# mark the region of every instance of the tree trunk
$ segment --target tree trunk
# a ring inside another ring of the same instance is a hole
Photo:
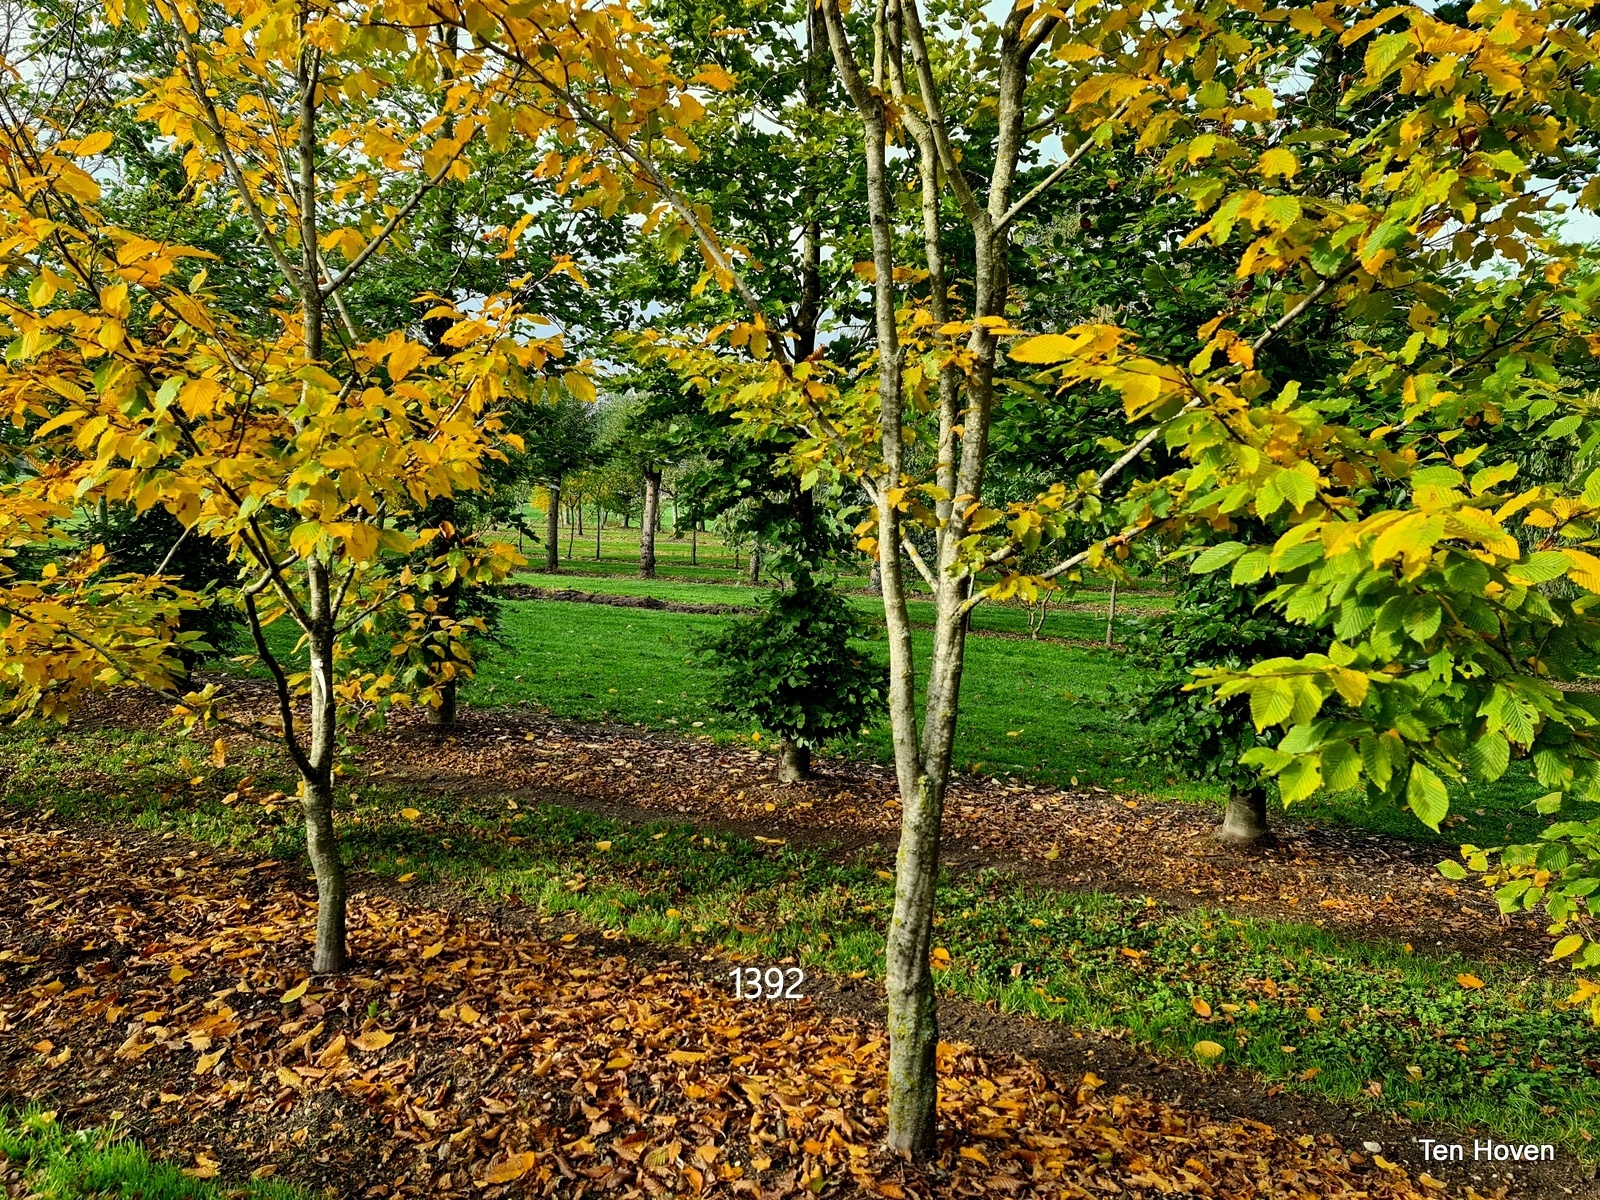
[[[1114,621],[1116,613],[1117,581],[1113,576],[1111,586],[1105,640],[1106,648],[1112,647],[1114,643]]]
[[[427,723],[430,727],[439,728],[453,727],[457,720],[459,680],[453,676],[439,685],[440,700],[436,706],[429,707],[427,711]]]
[[[697,550],[698,520],[691,522],[690,532],[691,540],[691,566],[697,566]]]
[[[867,585],[867,591],[873,595],[882,595],[882,580],[880,564],[876,556],[871,563]]]
[[[645,492],[641,528],[640,551],[640,570],[642,578],[653,579],[656,574],[656,555],[655,542],[659,517],[661,486],[661,471],[645,471]]]
[[[780,745],[777,767],[777,779],[783,783],[796,783],[811,778],[811,752],[809,748],[801,745],[788,738],[783,738]]]
[[[548,487],[548,501],[546,519],[546,572],[553,574],[559,572],[559,523],[561,492],[559,484],[554,484]]]
[[[758,586],[760,582],[762,559],[760,547],[757,545],[752,547],[748,561],[747,582],[750,587]]]
[[[301,765],[302,803],[307,835],[307,851],[317,883],[318,899],[313,974],[341,973],[345,965],[346,883],[333,822],[332,766],[336,748],[336,701],[333,688],[333,660],[334,634],[328,570],[315,555],[307,563],[307,595],[311,629],[307,631],[310,648],[310,748]]]
[[[1241,848],[1270,841],[1273,836],[1267,822],[1266,795],[1264,789],[1257,787],[1231,787],[1223,822],[1214,832],[1213,837],[1223,844]]]
[[[597,508],[595,528],[595,560],[600,562],[602,555],[601,539],[603,528],[603,521],[604,509],[597,501]]]

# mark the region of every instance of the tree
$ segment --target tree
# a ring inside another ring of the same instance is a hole
[[[705,644],[702,651],[721,676],[720,708],[779,737],[777,778],[791,784],[809,777],[811,753],[834,738],[858,733],[879,710],[885,682],[883,668],[849,643],[873,633],[871,626],[852,611],[844,597],[815,579],[804,566],[795,573],[789,587],[772,592],[761,615],[733,622]]]
[[[271,325],[235,319],[206,287],[207,272],[179,268],[205,253],[153,240],[108,222],[95,207],[100,188],[87,168],[114,143],[108,131],[68,136],[42,113],[11,110],[4,131],[0,220],[10,251],[2,315],[15,334],[2,393],[26,435],[27,466],[0,490],[2,518],[17,540],[37,545],[57,535],[81,504],[161,506],[191,535],[225,544],[241,572],[236,599],[279,697],[277,736],[300,775],[308,848],[319,886],[315,971],[338,971],[344,963],[344,878],[333,821],[333,772],[340,725],[418,699],[384,671],[343,670],[363,641],[384,627],[436,645],[458,641],[471,626],[417,602],[456,582],[503,576],[513,559],[505,546],[437,545],[446,528],[425,523],[430,504],[483,487],[482,464],[516,448],[499,409],[564,385],[542,379],[561,345],[534,333],[509,296],[476,296],[471,313],[440,301],[422,317],[448,326],[427,345],[396,328],[364,338],[343,301],[344,288],[387,252],[425,195],[467,169],[462,152],[478,138],[504,146],[514,126],[533,138],[562,119],[532,103],[501,107],[460,79],[455,46],[423,19],[408,35],[396,10],[300,10],[295,20],[262,20],[268,8],[248,0],[211,9],[162,9],[168,73],[151,78],[140,118],[184,150],[184,168],[198,196],[224,192],[243,212],[278,278],[265,289]],[[94,546],[7,582],[9,710],[60,716],[85,689],[137,682],[173,699],[186,723],[228,719],[214,685],[183,695],[173,650],[200,643],[177,623],[202,601],[159,575],[109,576],[103,550]],[[614,9],[587,25],[544,40],[547,62],[583,61],[627,13]],[[298,627],[306,669],[291,672],[266,635],[278,619]],[[613,82],[658,81],[652,62],[626,55],[605,57]],[[408,126],[382,97],[396,61],[404,62]],[[657,120],[665,97],[658,89],[637,102]],[[310,701],[302,734],[300,698]]]
[[[1265,660],[1297,655],[1325,646],[1310,630],[1290,624],[1269,608],[1262,612],[1259,593],[1213,576],[1201,576],[1181,593],[1173,608],[1136,619],[1129,639],[1127,661],[1145,673],[1145,679],[1131,692],[1129,718],[1159,732],[1160,742],[1141,758],[1194,778],[1218,782],[1229,789],[1224,819],[1214,834],[1220,842],[1238,846],[1251,845],[1269,837],[1265,789],[1257,771],[1239,760],[1246,751],[1268,743],[1251,722],[1248,702],[1242,697],[1216,702],[1211,694],[1191,688],[1198,670],[1238,670]]]
[[[595,464],[598,452],[595,410],[591,403],[568,395],[539,410],[536,419],[526,421],[523,431],[525,470],[528,478],[547,489],[546,515],[545,570],[553,574],[559,572],[559,516],[565,481],[574,474]]]

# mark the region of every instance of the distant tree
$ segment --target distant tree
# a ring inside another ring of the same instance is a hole
[[[1307,627],[1290,624],[1270,606],[1262,607],[1260,589],[1232,585],[1224,576],[1191,576],[1171,609],[1134,619],[1127,638],[1128,664],[1146,673],[1144,680],[1130,692],[1128,718],[1151,728],[1158,738],[1138,760],[1192,779],[1215,782],[1229,789],[1224,820],[1214,833],[1218,840],[1234,846],[1249,846],[1269,837],[1266,788],[1258,771],[1238,761],[1245,751],[1277,740],[1255,729],[1247,699],[1239,697],[1217,702],[1208,690],[1191,690],[1197,670],[1237,670],[1267,659],[1304,655],[1322,647],[1322,641]]]
[[[548,573],[559,573],[559,515],[566,481],[571,476],[595,464],[599,454],[595,409],[592,403],[569,395],[513,421],[523,438],[525,449],[519,465],[527,481],[546,488],[547,496],[545,538],[545,568]]]
[[[879,714],[887,685],[887,670],[853,642],[875,632],[871,623],[852,611],[846,599],[802,566],[792,576],[789,588],[774,591],[761,615],[732,622],[702,647],[720,677],[719,708],[779,737],[777,776],[782,782],[797,782],[810,776],[812,752],[834,738],[855,734]]]

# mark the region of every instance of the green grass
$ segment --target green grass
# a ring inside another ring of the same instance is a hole
[[[1600,1080],[1587,1065],[1600,1057],[1600,1034],[1579,1011],[1562,1008],[1567,980],[1521,966],[1423,953],[1292,923],[1252,920],[1128,897],[1054,891],[988,872],[943,880],[936,939],[953,960],[938,980],[945,993],[1120,1038],[1167,1057],[1191,1058],[1200,1039],[1223,1045],[1222,1066],[1248,1068],[1275,1084],[1341,1104],[1446,1125],[1480,1128],[1512,1140],[1556,1141],[1579,1154],[1600,1126]],[[552,919],[569,913],[588,925],[656,943],[713,950],[763,965],[791,957],[813,971],[881,975],[882,932],[891,904],[888,852],[868,849],[856,862],[839,863],[813,852],[668,824],[632,827],[590,813],[552,806],[520,811],[493,797],[474,801],[350,780],[341,789],[341,834],[348,859],[379,876],[451,883],[492,902],[514,894]],[[54,805],[61,816],[104,815],[278,856],[299,855],[303,838],[292,806],[264,804],[265,781],[229,807],[219,801],[250,762],[211,772],[195,787],[184,777],[204,755],[175,739],[70,735],[47,742],[16,729],[0,740],[14,771],[10,801]],[[90,764],[126,786],[103,796],[83,771]],[[1456,981],[1460,974],[1476,975],[1486,986],[1469,990]],[[423,810],[415,822],[396,815],[407,805]],[[1196,999],[1211,1007],[1209,1021],[1197,1015]]]
[[[581,604],[507,602],[500,636],[506,644],[487,657],[465,694],[468,702],[485,705],[538,704],[561,717],[638,723],[654,728],[702,731],[720,737],[749,736],[749,726],[733,724],[714,710],[714,674],[695,657],[695,643],[719,627],[726,618]],[[1107,693],[1110,684],[1127,678],[1120,657],[1104,651],[1039,642],[976,638],[969,641],[955,763],[958,770],[1016,775],[1052,784],[1086,783],[1211,799],[1216,789],[1169,779],[1163,772],[1128,764],[1129,730]],[[887,723],[879,723],[860,740],[836,749],[887,763],[893,756]],[[919,632],[914,639],[919,656],[930,652],[930,635]]]
[[[178,1168],[151,1160],[144,1149],[117,1128],[69,1131],[56,1121],[54,1113],[31,1109],[21,1113],[0,1110],[0,1160],[21,1167],[21,1195],[44,1200],[79,1200],[121,1198],[132,1200],[219,1200],[223,1197],[244,1197],[250,1200],[299,1200],[307,1194],[279,1181],[248,1181],[241,1187],[221,1187],[209,1180],[186,1176]]]

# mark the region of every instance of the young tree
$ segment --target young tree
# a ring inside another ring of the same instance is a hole
[[[1228,788],[1224,819],[1213,835],[1228,846],[1252,846],[1271,836],[1267,818],[1267,792],[1257,771],[1239,760],[1244,753],[1268,742],[1251,721],[1248,702],[1242,697],[1218,702],[1208,693],[1191,688],[1197,670],[1238,670],[1266,660],[1298,655],[1325,647],[1313,631],[1289,623],[1269,608],[1262,610],[1260,593],[1214,576],[1202,576],[1181,591],[1172,608],[1136,619],[1128,643],[1128,663],[1144,672],[1143,682],[1131,691],[1129,718],[1159,733],[1160,741],[1142,759],[1192,778],[1217,782]]]
[[[186,264],[197,252],[150,239],[105,220],[90,165],[113,144],[109,132],[69,137],[44,114],[9,108],[0,151],[0,224],[10,250],[2,315],[15,334],[2,393],[26,435],[29,466],[0,490],[1,519],[19,541],[49,539],[81,504],[161,506],[191,535],[225,544],[241,572],[236,597],[279,697],[278,736],[300,776],[308,845],[319,893],[314,970],[339,971],[344,961],[344,877],[333,824],[333,769],[340,723],[411,698],[390,674],[342,667],[397,608],[407,618],[388,624],[414,639],[457,641],[469,626],[418,603],[418,594],[505,573],[512,559],[504,546],[437,548],[446,528],[426,523],[431,505],[483,487],[482,464],[517,447],[499,415],[505,404],[540,396],[560,342],[536,335],[507,296],[477,296],[470,314],[442,301],[422,316],[448,325],[429,345],[396,328],[364,337],[343,301],[344,288],[396,246],[408,219],[439,184],[468,172],[463,152],[475,139],[505,146],[514,127],[532,139],[559,128],[563,118],[531,101],[508,107],[463,80],[454,37],[437,34],[425,10],[409,33],[397,8],[298,9],[287,18],[252,0],[218,6],[161,8],[162,45],[172,48],[166,73],[152,78],[139,117],[179,146],[196,196],[224,195],[243,212],[278,278],[266,287],[268,322],[235,319]],[[86,688],[136,681],[176,700],[187,722],[218,717],[216,685],[181,696],[171,648],[198,642],[175,624],[197,602],[161,576],[109,577],[98,548],[10,582],[11,710],[57,715]],[[586,63],[630,16],[617,7],[542,40],[544,62]],[[620,87],[646,86],[634,119],[671,109],[670,87],[650,59],[602,51],[603,78]],[[289,669],[266,635],[277,619],[297,626],[306,669]],[[382,96],[403,77],[409,126]],[[583,160],[584,148],[569,142],[544,170]]]
[[[780,738],[776,777],[787,784],[811,777],[811,754],[832,739],[858,733],[878,713],[886,683],[884,669],[850,642],[872,635],[872,626],[850,610],[847,600],[801,566],[784,589],[772,592],[761,615],[733,622],[703,646],[709,664],[720,673],[720,708]]]

